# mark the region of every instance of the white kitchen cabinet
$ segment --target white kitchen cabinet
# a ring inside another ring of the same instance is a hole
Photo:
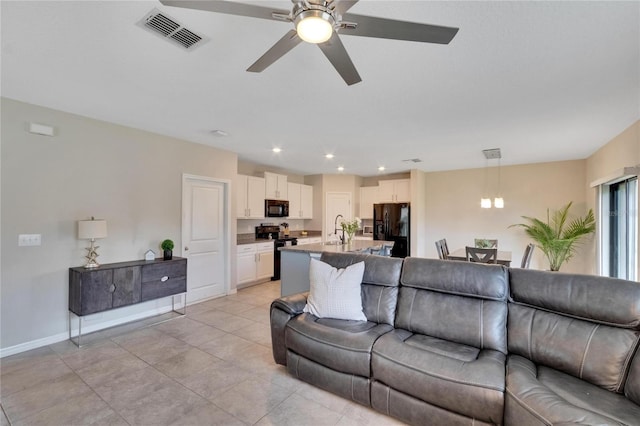
[[[266,243],[245,244],[237,246],[237,285],[273,277],[274,271],[274,242],[264,242]]]
[[[309,185],[301,185],[300,189],[301,193],[301,218],[306,219],[313,219],[313,187]]]
[[[259,219],[264,218],[265,182],[264,178],[250,176],[238,175],[237,182],[237,219]]]
[[[245,244],[237,246],[237,284],[241,284],[253,281],[256,279],[257,264],[256,261],[256,244]]]
[[[359,217],[362,219],[373,219],[373,205],[378,202],[378,187],[360,187],[360,213]]]
[[[288,200],[287,176],[269,172],[264,172],[265,184],[266,199]]]
[[[288,190],[289,212],[289,219],[300,218],[301,212],[301,201],[300,184],[296,183],[288,182],[287,184]]]
[[[313,219],[313,188],[312,186],[288,182],[287,186],[288,188],[289,212],[289,218],[294,219]]]
[[[410,202],[410,179],[396,179],[394,180],[383,180],[379,181],[378,192],[378,199],[380,203],[399,202]]]
[[[273,241],[268,243],[260,243],[256,244],[256,275],[255,279],[259,280],[267,278],[271,278],[274,274],[274,259],[275,255],[274,250],[274,245]]]

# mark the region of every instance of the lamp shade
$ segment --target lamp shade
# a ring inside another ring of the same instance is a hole
[[[91,219],[93,220],[86,220],[78,221],[78,239],[98,239],[107,237],[107,224],[106,220],[102,220],[98,219],[97,220]]]

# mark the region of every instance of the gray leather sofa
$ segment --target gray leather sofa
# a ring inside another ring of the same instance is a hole
[[[414,424],[640,424],[640,284],[607,278],[505,268],[498,266],[415,258],[398,259],[367,255],[324,253],[321,259],[339,269],[360,261],[365,261],[362,295],[366,322],[317,318],[302,311],[306,302],[306,293],[277,299],[271,306],[271,328],[274,359],[295,377],[409,423]]]

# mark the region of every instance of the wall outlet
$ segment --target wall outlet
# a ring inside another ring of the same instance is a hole
[[[40,246],[41,244],[41,234],[20,234],[18,237],[18,246]]]

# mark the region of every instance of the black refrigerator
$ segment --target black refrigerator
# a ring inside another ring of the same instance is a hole
[[[374,204],[374,229],[373,236],[374,240],[382,240],[393,241],[394,245],[391,252],[391,257],[407,257],[410,252],[410,203],[389,203],[387,204]]]

